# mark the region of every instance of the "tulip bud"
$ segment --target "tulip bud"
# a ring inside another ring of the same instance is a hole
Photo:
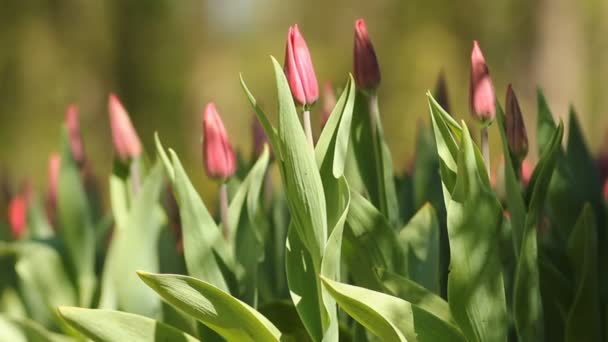
[[[297,103],[304,105],[312,105],[318,98],[318,85],[311,58],[307,45],[299,29],[297,24],[289,28],[286,49],[284,69],[292,94]]]
[[[46,212],[50,223],[54,226],[56,222],[57,210],[57,204],[58,192],[60,169],[60,156],[56,153],[52,153],[49,159],[48,172],[48,178],[46,198],[45,205]]]
[[[495,94],[494,89],[485,60],[477,41],[474,41],[474,44],[471,56],[470,95],[470,108],[473,115],[483,123],[488,123],[495,119]]]
[[[604,200],[607,201],[608,201],[608,179],[607,179],[604,184],[603,188],[603,192]]]
[[[261,155],[263,151],[264,145],[268,144],[268,138],[264,129],[256,116],[253,116],[252,125],[253,151],[254,157],[256,158]]]
[[[119,158],[124,161],[128,160],[130,158],[135,158],[141,155],[142,151],[141,143],[133,126],[127,112],[115,94],[110,94],[108,104],[113,142],[115,151]]]
[[[79,111],[77,106],[73,104],[68,106],[66,111],[65,122],[69,139],[70,149],[72,156],[78,165],[81,166],[84,164],[85,160],[84,149],[80,130],[79,119]]]
[[[534,171],[534,167],[531,162],[527,159],[522,160],[521,171],[521,181],[523,185],[527,187],[532,177],[532,175]]]
[[[372,43],[369,37],[367,28],[364,19],[357,19],[355,23],[354,61],[354,77],[358,88],[362,90],[371,91],[375,91],[379,85],[381,77],[378,63],[375,51]]]
[[[12,235],[14,239],[18,239],[22,237],[25,233],[27,228],[27,203],[26,199],[24,195],[15,195],[11,200],[9,204],[8,212],[8,216]]]
[[[320,116],[320,125],[322,129],[323,129],[329,118],[336,104],[336,95],[333,87],[330,82],[326,82],[323,87],[323,104]]]
[[[224,126],[214,104],[210,102],[205,109],[203,116],[203,158],[206,171],[209,177],[225,179],[233,175],[236,168],[235,157]]]
[[[525,125],[519,104],[511,85],[509,83],[506,96],[505,127],[508,145],[511,155],[516,163],[519,164],[525,158],[528,153],[528,140]]]
[[[449,101],[447,88],[447,84],[444,71],[442,70],[439,75],[436,83],[434,95],[437,102],[448,114],[451,114],[451,110]]]

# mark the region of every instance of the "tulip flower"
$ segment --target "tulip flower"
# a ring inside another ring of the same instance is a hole
[[[505,126],[508,146],[515,163],[519,165],[526,156],[528,152],[528,140],[525,125],[519,104],[511,85],[509,84],[506,95]]]
[[[608,201],[608,179],[607,179],[604,184],[603,189],[603,194],[605,201]]]
[[[253,154],[255,158],[259,157],[263,151],[264,145],[268,144],[268,138],[262,126],[257,117],[257,116],[253,115],[252,126],[251,132],[252,130],[253,146]]]
[[[56,222],[57,214],[57,207],[59,182],[60,168],[60,155],[57,153],[52,153],[49,159],[48,170],[47,192],[45,202],[47,216],[51,225],[55,226]]]
[[[522,162],[520,176],[521,181],[524,186],[527,187],[532,177],[533,171],[534,173],[534,167],[531,162],[527,159],[524,159]]]
[[[121,161],[126,161],[129,159],[134,159],[140,156],[142,152],[141,144],[138,136],[132,124],[127,112],[115,94],[110,94],[108,104],[113,142],[115,151]]]
[[[320,116],[320,125],[322,129],[327,122],[336,104],[336,96],[334,88],[330,82],[326,82],[323,87],[323,104]]]
[[[477,41],[474,41],[473,49],[471,55],[470,93],[470,104],[471,112],[476,118],[485,123],[491,122],[495,117],[495,94],[493,85],[490,77],[488,68],[484,57]]]
[[[357,19],[355,23],[354,61],[354,76],[357,87],[362,90],[369,91],[375,91],[379,85],[381,79],[379,66],[374,48],[369,36],[365,21],[362,19]]]
[[[85,162],[84,150],[80,128],[79,119],[79,111],[77,105],[72,104],[68,106],[66,111],[65,120],[69,141],[71,154],[74,159],[81,168]]]
[[[436,100],[441,107],[449,114],[451,114],[451,109],[448,94],[447,87],[447,83],[444,71],[442,70],[439,75],[436,83],[434,95]]]
[[[222,121],[213,103],[209,103],[206,107],[203,114],[203,158],[206,171],[209,177],[214,178],[226,179],[234,174],[236,167],[235,156],[226,131]]]
[[[25,195],[15,195],[11,200],[9,204],[8,211],[8,217],[12,235],[14,239],[18,239],[22,237],[25,233],[27,229],[27,201]]]
[[[311,58],[307,45],[299,29],[297,24],[289,28],[285,56],[284,70],[293,96],[297,103],[304,106],[308,106],[317,101],[319,92],[318,85]]]

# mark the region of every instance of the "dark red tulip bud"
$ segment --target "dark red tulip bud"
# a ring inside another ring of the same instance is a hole
[[[297,24],[289,28],[286,47],[284,70],[293,96],[297,103],[301,105],[310,105],[317,101],[319,92],[318,85],[311,58],[307,45],[299,29]]]
[[[47,216],[51,225],[55,226],[56,222],[57,211],[58,191],[59,186],[60,164],[60,155],[57,153],[52,153],[49,159],[47,187],[47,191],[46,195],[45,204]]]
[[[608,179],[607,179],[604,184],[603,188],[603,192],[604,198],[607,202],[608,200]]]
[[[119,158],[124,161],[141,156],[142,151],[141,143],[138,136],[132,124],[127,112],[115,94],[110,94],[108,104],[113,141],[115,152]]]
[[[320,116],[320,125],[322,129],[327,122],[336,104],[336,95],[333,87],[330,82],[326,82],[323,87],[323,104]]]
[[[80,128],[79,119],[79,111],[77,106],[73,104],[68,106],[66,111],[65,120],[69,141],[71,153],[73,158],[80,167],[85,163],[85,157],[84,150]]]
[[[379,85],[381,78],[380,71],[375,51],[372,43],[369,37],[368,31],[364,19],[357,19],[355,23],[354,63],[354,77],[358,88],[367,91],[375,91]]]
[[[253,151],[255,159],[261,155],[263,151],[264,145],[268,144],[269,141],[264,129],[256,116],[253,116],[252,125]]]
[[[209,103],[206,107],[203,116],[203,158],[206,171],[209,177],[224,179],[231,177],[234,173],[236,168],[235,156],[226,131],[222,121],[213,103]]]
[[[475,41],[471,55],[470,96],[470,105],[471,113],[479,120],[484,123],[488,123],[494,120],[495,116],[495,94],[493,85],[490,77],[488,68],[481,50],[477,41]]]
[[[14,239],[18,239],[22,237],[26,232],[27,228],[27,201],[24,195],[19,194],[12,198],[9,204],[8,213],[9,223],[11,228],[11,232]]]
[[[451,111],[447,87],[447,83],[444,71],[442,70],[439,75],[436,83],[434,95],[437,102],[448,114],[451,114]]]
[[[509,84],[506,95],[505,126],[508,146],[515,163],[518,164],[525,158],[528,153],[528,139],[522,113],[517,99],[511,85]]]

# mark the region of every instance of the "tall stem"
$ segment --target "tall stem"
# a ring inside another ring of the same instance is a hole
[[[313,140],[312,133],[310,118],[310,111],[305,108],[303,112],[303,123],[306,136],[309,143],[313,148],[314,150],[314,144]]]
[[[480,139],[481,146],[481,150],[486,166],[486,168],[488,176],[490,176],[490,154],[489,141],[488,126],[484,126],[481,130]]]
[[[135,158],[131,163],[129,170],[131,178],[131,182],[133,191],[136,195],[139,191],[141,186],[140,169],[140,160],[139,158]]]
[[[382,145],[378,138],[378,124],[379,116],[378,99],[376,94],[372,94],[368,96],[368,108],[372,138],[373,150],[377,178],[378,194],[378,199],[380,211],[386,215],[388,214],[388,204],[386,203],[386,199],[384,178],[382,154]]]
[[[220,214],[222,226],[222,232],[225,240],[228,241],[231,233],[231,228],[229,224],[228,211],[228,199],[227,186],[225,182],[220,186],[219,192],[219,196]]]

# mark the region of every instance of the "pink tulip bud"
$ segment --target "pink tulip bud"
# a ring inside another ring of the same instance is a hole
[[[65,122],[67,130],[69,140],[70,148],[72,156],[79,166],[83,165],[85,161],[85,157],[84,150],[80,128],[79,119],[79,111],[77,105],[71,104],[66,108]]]
[[[482,122],[487,123],[492,121],[495,117],[495,94],[493,85],[490,77],[488,68],[483,55],[477,41],[474,42],[471,58],[470,93],[470,103],[471,113]]]
[[[124,161],[128,160],[130,158],[135,158],[141,155],[142,151],[141,143],[133,126],[127,112],[115,94],[110,94],[108,104],[113,142],[115,151],[119,158]]]
[[[225,179],[233,175],[236,169],[235,156],[226,131],[221,119],[213,103],[209,103],[206,107],[203,116],[203,158],[206,171],[209,177]]]
[[[531,162],[527,159],[522,160],[521,171],[521,180],[523,185],[527,187],[532,177],[532,175],[534,171],[534,167]]]
[[[358,88],[369,91],[373,91],[378,87],[381,78],[380,71],[375,51],[372,43],[369,37],[367,28],[364,19],[357,19],[355,23],[354,65],[354,77]]]
[[[25,233],[27,229],[27,203],[26,199],[24,195],[15,195],[11,200],[9,204],[8,213],[9,221],[12,235],[14,239],[18,239],[22,237]]]
[[[57,210],[57,203],[59,182],[60,168],[60,156],[56,153],[52,153],[49,159],[48,172],[48,180],[47,187],[46,200],[45,204],[47,216],[50,223],[54,226],[56,222]]]
[[[322,110],[320,116],[320,125],[322,129],[327,122],[336,104],[336,95],[333,87],[330,82],[325,82],[323,89],[323,103]]]
[[[517,164],[518,164],[525,158],[528,153],[528,139],[522,113],[517,99],[511,85],[509,84],[506,95],[505,126],[508,147],[512,156]]]
[[[319,92],[318,85],[311,58],[307,45],[299,29],[297,24],[289,28],[286,49],[284,69],[292,94],[297,103],[304,105],[310,105],[317,101]]]

